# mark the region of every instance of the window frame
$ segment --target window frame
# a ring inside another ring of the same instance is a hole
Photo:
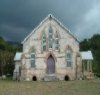
[[[42,36],[42,50],[45,51],[47,50],[47,46],[45,45],[47,45],[46,40],[46,33],[44,32]],[[45,47],[45,48],[44,49],[44,47]]]
[[[32,68],[36,67],[35,62],[35,57],[36,59],[34,51],[32,54],[31,52],[31,68]],[[34,66],[32,62],[32,61],[34,61]],[[34,56],[33,58],[32,56],[33,54]]]
[[[72,62],[73,64],[72,58],[73,54],[72,53],[72,49],[71,48],[67,48],[66,53],[66,66],[68,67],[72,67]]]
[[[53,47],[53,31],[51,25],[49,28],[49,49],[52,49]]]
[[[56,30],[55,39],[55,49],[58,50],[59,50],[59,45],[60,47],[59,42],[59,35],[57,31]]]

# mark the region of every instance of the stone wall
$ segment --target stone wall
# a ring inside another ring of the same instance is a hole
[[[30,36],[24,43],[23,46],[23,51],[22,64],[25,64],[21,66],[25,66],[24,70],[23,68],[22,71],[22,79],[28,80],[32,80],[33,75],[34,76],[37,76],[38,80],[41,80],[47,73],[46,74],[47,64],[47,58],[48,58],[50,54],[54,57],[56,69],[56,72],[55,73],[57,77],[61,80],[65,79],[64,78],[64,76],[68,75],[70,78],[70,80],[72,80],[76,78],[76,66],[77,62],[79,62],[80,61],[76,61],[76,57],[79,52],[79,44],[76,40],[72,35],[70,35],[69,31],[67,31],[58,25],[59,24],[54,21],[55,20],[50,20],[48,19],[47,21],[32,34]],[[51,26],[53,30],[53,48],[51,49],[48,48],[47,51],[43,52],[42,47],[42,36],[43,32],[45,32],[47,36],[47,48],[48,46],[48,38],[49,40],[48,33],[48,29],[50,25],[51,25]],[[72,67],[66,67],[66,51],[69,46],[71,48],[73,53],[72,60]],[[34,48],[36,56],[36,66],[35,68],[31,68],[30,61],[30,49],[33,47]],[[59,50],[55,50],[55,35],[56,31],[59,33],[60,37],[59,43],[60,45]]]

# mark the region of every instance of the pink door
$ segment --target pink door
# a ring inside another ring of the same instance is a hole
[[[47,73],[50,74],[54,74],[55,72],[55,62],[53,57],[52,56],[51,54],[48,58],[47,63]]]

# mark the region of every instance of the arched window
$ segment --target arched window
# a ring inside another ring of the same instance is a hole
[[[72,51],[69,47],[68,49],[67,47],[66,56],[67,67],[72,67]]]
[[[35,67],[35,53],[33,53],[35,52],[31,53],[31,67]]]
[[[42,43],[43,51],[46,51],[46,33],[44,31],[42,39]]]
[[[52,38],[53,30],[52,32],[52,27],[50,25],[49,30],[49,48],[52,48],[52,42],[53,42]]]
[[[55,47],[57,51],[59,48],[59,35],[57,31],[56,30],[55,41]]]
[[[32,46],[29,51],[29,52],[31,56],[31,67],[35,67],[35,50]]]

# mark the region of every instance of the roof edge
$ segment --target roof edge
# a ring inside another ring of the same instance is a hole
[[[80,42],[80,40],[73,34],[72,34],[70,30],[63,25],[65,24],[63,24],[56,18],[51,14],[48,14],[47,18],[46,16],[45,19],[40,22],[32,31],[33,32],[29,33],[29,35],[25,37],[23,41],[20,43],[22,44],[27,40],[28,40],[29,37],[41,26],[44,22],[50,18],[54,19],[60,26],[64,29],[73,37],[75,37],[73,38],[77,40],[76,41]]]

